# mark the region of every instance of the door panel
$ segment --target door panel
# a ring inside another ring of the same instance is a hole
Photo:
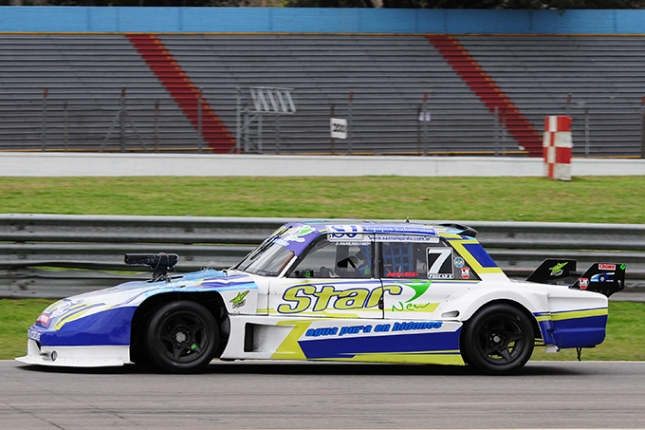
[[[270,285],[269,310],[269,315],[292,316],[299,316],[357,318],[383,318],[383,312],[379,306],[382,295],[381,281],[376,279],[352,280],[343,280],[338,278],[312,279],[303,280],[287,278],[274,279]]]
[[[372,248],[370,242],[358,241],[329,241],[323,236],[312,245],[289,272],[286,278],[278,278],[273,280],[270,286],[269,303],[269,314],[285,316],[304,316],[346,318],[382,318],[383,314],[381,306],[382,292],[380,279],[372,279]]]

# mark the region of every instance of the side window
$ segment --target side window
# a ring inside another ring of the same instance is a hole
[[[383,270],[383,278],[404,278],[447,280],[479,279],[475,273],[466,266],[464,261],[452,248],[443,242],[432,243],[412,242],[383,242],[381,248],[381,259]]]
[[[345,278],[371,278],[371,262],[370,245],[362,245],[346,243],[332,242],[323,239],[314,245],[301,260],[289,276],[291,278],[330,278],[334,277]]]
[[[383,242],[381,245],[381,260],[383,269],[382,271],[384,278],[404,278],[427,279],[427,261],[425,253],[428,246],[433,244],[405,242]]]

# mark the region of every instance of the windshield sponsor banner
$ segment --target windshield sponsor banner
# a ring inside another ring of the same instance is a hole
[[[385,234],[378,234],[373,236],[373,240],[377,242],[411,242],[434,243],[439,243],[439,237],[429,236],[402,235]]]
[[[437,236],[436,228],[416,225],[405,225],[385,226],[381,225],[377,226],[365,225],[326,225],[325,227],[330,235],[338,235],[338,237],[354,237],[357,233],[380,234],[411,234],[430,235]]]
[[[297,225],[283,232],[280,236],[276,238],[275,242],[298,255],[309,245],[314,238],[318,236],[318,232],[314,227],[307,225]]]
[[[439,237],[433,236],[414,235],[392,234],[386,234],[344,233],[334,233],[328,235],[328,240],[339,245],[346,245],[369,244],[369,242],[403,242],[426,243],[439,243]]]

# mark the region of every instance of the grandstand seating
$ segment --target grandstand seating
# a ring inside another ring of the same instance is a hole
[[[460,72],[458,56],[454,62],[433,39],[418,35],[394,36],[383,35],[187,34],[161,34],[153,37],[119,34],[0,34],[0,150],[16,150],[195,151],[202,147],[219,153],[233,150],[237,127],[236,87],[266,86],[294,88],[296,115],[263,115],[262,151],[272,153],[328,153],[333,149],[328,126],[332,104],[337,118],[349,118],[349,92],[353,91],[351,146],[354,154],[412,154],[424,152],[444,154],[491,154],[500,150],[522,155],[523,138],[516,133],[512,110],[505,112],[506,132],[496,136],[495,102],[516,108],[521,127],[538,147],[544,116],[571,113],[573,120],[574,156],[585,154],[584,127],[586,110],[589,118],[589,153],[593,156],[639,156],[641,152],[641,99],[645,93],[645,59],[640,57],[645,37],[555,36],[458,36],[454,39],[475,63]],[[488,78],[494,83],[486,91],[498,94],[493,99],[474,89],[467,75],[480,66],[477,83]],[[200,87],[204,96],[201,122],[203,137],[197,133],[196,105]],[[425,124],[418,121],[420,107],[426,92],[431,121]],[[347,153],[349,141],[334,140],[335,153]],[[125,88],[125,117],[121,118],[121,88]],[[573,95],[569,106],[565,105],[569,92]]]

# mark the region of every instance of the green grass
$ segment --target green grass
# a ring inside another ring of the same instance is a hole
[[[280,178],[157,177],[151,178],[16,178],[0,177],[0,213],[191,216],[235,216],[305,218],[425,219],[450,220],[576,222],[645,224],[645,177],[576,177],[570,182],[553,181],[542,178],[413,178],[406,177]],[[645,360],[645,303],[610,302],[607,340],[594,350],[583,350],[583,360]],[[24,353],[27,329],[51,300],[6,300],[0,300],[0,358],[9,359]],[[555,354],[546,354],[538,347],[533,359],[562,360],[576,360],[575,350],[568,350]]]
[[[609,318],[606,341],[594,349],[584,349],[582,353],[582,360],[610,360],[641,361],[645,359],[645,303],[621,302],[610,302],[609,309]],[[25,354],[27,340],[26,336],[27,330],[44,309],[54,301],[43,299],[26,299],[22,300],[6,299],[0,299],[0,359],[11,359]],[[549,360],[572,361],[577,359],[575,350],[567,349],[555,354],[546,354],[543,347],[537,347],[531,360]]]
[[[94,178],[0,178],[0,213],[85,214],[192,216],[230,216],[324,218],[421,219],[501,221],[588,222],[601,223],[645,223],[645,177],[577,177],[571,182],[554,181],[542,178],[444,178],[372,177],[220,178],[216,177]]]
[[[40,314],[54,300],[44,299],[24,299],[20,300],[8,299],[0,299],[0,359],[12,359],[18,356],[26,355],[26,340],[27,330],[35,321]]]

